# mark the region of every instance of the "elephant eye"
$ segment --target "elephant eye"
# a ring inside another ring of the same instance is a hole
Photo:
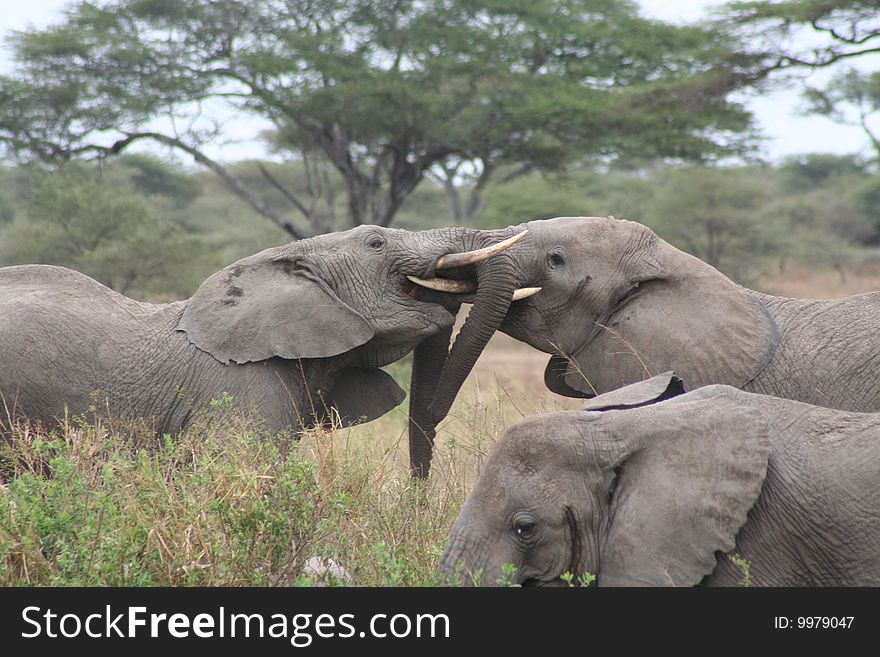
[[[378,236],[374,236],[369,239],[368,244],[371,248],[376,249],[380,249],[385,246],[386,240],[382,237]]]
[[[524,520],[522,521],[518,521],[513,525],[513,530],[519,540],[529,540],[534,534],[536,526],[536,523]]]
[[[565,254],[562,249],[554,249],[549,252],[547,257],[548,263],[551,268],[562,266],[566,263],[566,259]]]

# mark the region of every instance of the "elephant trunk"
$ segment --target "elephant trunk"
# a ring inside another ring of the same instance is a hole
[[[471,537],[462,534],[454,529],[452,534],[442,555],[436,572],[441,584],[448,585],[471,586],[485,586],[494,583],[487,579],[486,566],[488,560],[482,557],[488,554],[487,545],[475,540]]]
[[[429,409],[434,397],[441,373],[446,362],[453,328],[450,326],[425,340],[414,351],[410,391],[409,432],[410,467],[412,477],[427,478],[431,460],[436,424]]]
[[[457,394],[489,340],[505,318],[516,287],[515,263],[506,251],[476,264],[477,290],[472,310],[446,358],[445,354],[450,337],[450,332],[441,332],[423,343],[415,351],[413,370],[409,432],[411,455],[411,472],[414,477],[426,478],[429,472],[436,426],[447,414]]]
[[[430,410],[436,421],[443,419],[447,414],[459,390],[487,344],[506,316],[516,287],[515,263],[508,253],[503,253],[476,265],[478,287],[473,307],[453,345],[443,369]]]

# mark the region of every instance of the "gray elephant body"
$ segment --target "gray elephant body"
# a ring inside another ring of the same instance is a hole
[[[459,562],[467,574],[483,570],[486,583],[494,584],[504,563],[515,564],[519,583],[554,584],[564,572],[596,574],[598,585],[742,585],[747,573],[730,558],[733,554],[747,561],[749,584],[757,586],[880,585],[880,414],[846,412],[745,392],[729,386],[712,385],[668,399],[671,376],[663,375],[590,400],[582,410],[537,416],[511,427],[491,452],[479,480],[455,524],[441,562],[440,572],[453,574]]]
[[[116,418],[144,418],[158,433],[174,433],[187,427],[199,410],[208,409],[210,402],[229,394],[239,407],[256,411],[268,430],[276,431],[299,424],[297,404],[308,398],[321,399],[319,391],[335,378],[334,368],[315,367],[321,361],[302,361],[303,372],[299,371],[300,361],[273,358],[257,363],[224,364],[191,343],[184,332],[175,331],[187,303],[145,304],[119,294],[83,274],[56,266],[28,265],[0,269],[0,354],[0,379],[7,412],[12,416],[38,419],[48,423],[64,417],[66,408],[72,414],[86,413],[90,407]]]
[[[766,476],[759,496],[749,513],[747,521],[737,534],[734,552],[751,562],[749,575],[752,584],[759,586],[880,586],[880,468],[880,413],[846,412],[713,386],[693,393],[695,398],[725,394],[762,414],[770,428],[770,446]],[[708,585],[736,585],[742,583],[744,574],[726,554],[718,558],[717,567],[703,582]]]
[[[778,336],[772,356],[766,366],[742,388],[748,391],[802,401],[811,404],[838,409],[872,412],[880,411],[880,291],[829,300],[813,300],[785,298],[749,291],[767,310]]]
[[[707,264],[670,246],[642,224],[611,218],[562,218],[529,222],[514,230],[529,229],[530,240],[510,250],[517,264],[518,286],[542,286],[542,292],[512,307],[500,330],[553,356],[544,375],[549,389],[566,396],[583,397],[601,394],[671,369],[679,372],[691,388],[721,383],[751,391],[845,410],[880,411],[880,292],[832,300],[806,300],[775,297],[743,288]]]
[[[0,269],[0,400],[3,404],[0,431],[20,418],[51,424],[65,417],[96,413],[119,419],[144,419],[160,434],[184,430],[213,401],[231,396],[235,407],[260,421],[264,429],[275,432],[338,419],[349,423],[377,418],[401,402],[406,394],[381,367],[405,356],[428,337],[449,334],[459,305],[454,298],[415,287],[406,277],[432,275],[439,258],[462,253],[498,240],[490,232],[456,229],[413,232],[364,226],[272,248],[229,265],[206,280],[189,300],[167,304],[142,303],[118,294],[85,275],[57,266],[29,265]],[[467,322],[480,331],[476,339],[466,335],[460,348],[478,353],[507,311],[513,287],[512,275],[495,276],[495,269],[511,268],[509,258],[482,259],[460,273],[482,280],[485,295],[500,298],[489,320],[478,303]],[[450,376],[412,382],[427,393],[420,397],[450,403],[473,362],[447,351],[448,342],[434,340],[430,357],[445,366]]]

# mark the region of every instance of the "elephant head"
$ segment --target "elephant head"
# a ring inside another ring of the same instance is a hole
[[[511,427],[492,449],[479,480],[456,520],[440,563],[441,574],[480,578],[488,586],[497,582],[504,564],[514,565],[516,584],[556,585],[564,573],[596,575],[598,585],[696,585],[716,567],[716,552],[732,550],[737,534],[761,492],[769,458],[770,428],[760,412],[737,399],[744,394],[728,386],[711,386],[676,398],[682,385],[671,373],[593,399],[581,410],[536,416]]]
[[[351,416],[373,419],[400,403],[404,394],[391,378],[376,369],[397,360],[428,339],[429,348],[416,360],[433,360],[440,364],[436,372],[414,376],[412,415],[438,421],[443,414],[428,414],[419,405],[439,404],[445,414],[478,355],[509,309],[515,285],[512,260],[496,244],[510,233],[449,228],[415,232],[363,225],[352,230],[320,236],[269,249],[236,262],[207,279],[188,302],[177,327],[197,347],[224,363],[248,363],[272,359],[324,359],[336,372],[348,368],[331,390],[334,406]],[[449,338],[459,304],[458,295],[426,289],[411,282],[409,278],[432,278],[441,267],[460,280],[451,282],[461,290],[477,290],[477,304],[451,354],[447,355]],[[426,474],[431,451],[429,445],[416,456]]]
[[[674,368],[693,387],[716,383],[740,387],[752,380],[770,360],[777,342],[776,326],[758,299],[707,264],[669,245],[646,227],[638,223],[610,218],[567,217],[528,222],[514,230],[528,229],[530,238],[509,251],[516,262],[519,286],[541,286],[541,293],[512,307],[500,330],[553,356],[545,371],[545,382],[552,391],[566,396],[591,397]]]

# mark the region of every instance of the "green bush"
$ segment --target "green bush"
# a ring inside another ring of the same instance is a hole
[[[151,585],[268,585],[289,577],[297,546],[306,545],[322,511],[313,466],[300,458],[293,442],[253,435],[240,427],[195,430],[174,441],[168,437],[158,444],[134,447],[130,436],[115,434],[100,423],[68,428],[63,436],[47,436],[20,431],[2,456],[9,481],[0,492],[0,584],[144,586]]]
[[[0,265],[37,263],[67,266],[93,277],[119,292],[138,295],[158,294],[183,296],[194,288],[195,270],[204,251],[201,239],[183,230],[173,219],[161,213],[130,189],[116,181],[99,178],[90,170],[72,167],[54,173],[35,173],[29,197],[21,215],[3,230],[0,240]]]
[[[197,177],[188,174],[177,167],[154,156],[145,154],[127,154],[120,159],[121,168],[127,169],[129,179],[136,190],[146,196],[162,196],[168,198],[178,207],[185,208],[191,204],[202,192],[200,181]]]
[[[24,425],[13,429],[11,442],[0,444],[0,586],[275,586],[315,584],[302,573],[308,558],[335,559],[359,585],[416,586],[437,584],[435,569],[447,535],[466,493],[464,481],[449,481],[440,466],[431,482],[413,481],[397,461],[406,423],[405,410],[395,411],[364,427],[304,431],[301,442],[295,435],[263,435],[254,432],[247,418],[236,414],[232,400],[218,401],[223,410],[178,437],[157,438],[143,426],[80,418],[51,434],[36,432]],[[493,422],[479,421],[481,430],[502,431],[502,418]],[[319,583],[337,585],[343,582],[321,579]],[[484,455],[485,445],[472,449]]]
[[[479,228],[500,228],[536,219],[545,219],[560,216],[584,216],[593,214],[593,209],[587,198],[582,192],[576,182],[565,178],[531,175],[493,187],[487,195],[487,204],[485,210],[480,214],[475,223]]]

